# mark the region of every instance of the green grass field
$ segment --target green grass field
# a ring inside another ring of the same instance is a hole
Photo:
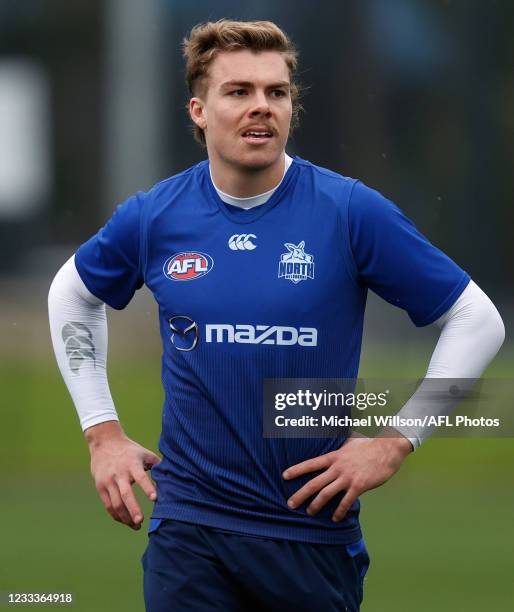
[[[146,514],[144,528],[137,533],[111,519],[102,506],[89,473],[89,454],[73,408],[55,365],[51,361],[3,365],[0,379],[5,405],[2,414],[1,458],[2,462],[0,577],[0,591],[73,592],[75,599],[73,610],[88,612],[144,611],[140,559],[145,547],[150,503],[138,495]],[[438,611],[505,612],[514,608],[514,439],[432,439],[410,458],[387,485],[362,496],[362,522],[372,563],[366,579],[364,612]],[[116,360],[110,375],[112,389],[127,435],[156,451],[160,424],[161,401],[159,359],[158,354],[141,362]],[[409,357],[404,363],[405,354],[399,349],[392,357],[383,353],[365,355],[361,375],[386,376],[396,372],[401,359],[402,375],[421,375],[424,362]],[[487,375],[510,377],[513,360],[505,350]]]

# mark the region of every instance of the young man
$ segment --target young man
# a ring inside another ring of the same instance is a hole
[[[442,330],[427,377],[478,378],[503,341],[503,324],[494,306],[463,270],[428,242],[393,204],[365,185],[285,153],[287,139],[298,112],[298,89],[294,81],[297,56],[287,36],[274,23],[221,21],[195,27],[184,45],[191,98],[189,108],[197,139],[206,145],[209,159],[128,199],[96,235],[83,245],[55,278],[49,297],[52,336],[59,365],[74,400],[91,452],[91,469],[100,497],[112,517],[138,530],[144,519],[131,487],[136,481],[154,503],[148,545],[143,557],[145,602],[148,611],[217,610],[358,610],[362,599],[362,583],[369,561],[358,521],[360,494],[389,480],[420,440],[420,432],[365,438],[276,439],[263,437],[262,390],[264,378],[357,378],[367,288],[407,311],[416,326],[437,322]],[[159,457],[125,436],[110,396],[105,371],[106,349],[105,304],[122,309],[145,282],[159,304],[165,399]],[[150,468],[157,490],[144,473]]]

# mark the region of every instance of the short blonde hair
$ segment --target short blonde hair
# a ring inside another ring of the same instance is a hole
[[[262,51],[276,51],[282,53],[288,69],[291,83],[292,118],[291,123],[291,131],[298,125],[300,113],[302,109],[300,102],[300,87],[295,78],[298,62],[298,54],[289,37],[274,23],[270,21],[253,21],[247,22],[222,19],[218,21],[199,24],[192,28],[190,35],[183,40],[183,54],[186,61],[186,79],[190,96],[204,96],[206,92],[206,79],[208,75],[208,68],[219,52],[247,49],[257,52]],[[200,144],[205,144],[205,138],[203,130],[195,124],[194,129],[195,138]]]

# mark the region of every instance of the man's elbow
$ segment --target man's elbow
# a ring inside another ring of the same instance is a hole
[[[505,335],[506,335],[504,322],[499,312],[492,302],[483,322],[483,333],[488,340],[487,345],[489,346],[491,353],[491,359],[495,356],[503,344],[505,339]]]
[[[498,311],[496,309],[495,328],[498,351],[504,343],[506,333],[505,330],[505,326],[503,321]]]

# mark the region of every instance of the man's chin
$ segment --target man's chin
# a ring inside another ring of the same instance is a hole
[[[233,163],[242,169],[246,169],[248,171],[258,171],[266,169],[274,165],[281,157],[283,151],[277,152],[254,151],[256,152],[246,152],[233,160]]]

